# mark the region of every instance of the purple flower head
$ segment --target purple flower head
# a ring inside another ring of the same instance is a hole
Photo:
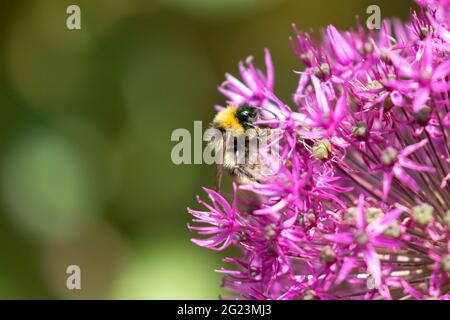
[[[219,194],[213,190],[205,188],[203,189],[208,195],[213,205],[211,205],[198,198],[198,202],[205,207],[209,211],[199,211],[188,208],[188,212],[194,217],[193,222],[203,224],[200,226],[194,226],[188,225],[189,230],[196,231],[201,235],[211,236],[206,239],[191,239],[196,244],[214,250],[223,250],[231,244],[235,235],[239,230],[238,214],[236,198],[234,200],[232,206]]]
[[[335,59],[336,59],[338,63],[345,66],[360,58],[356,48],[352,46],[351,42],[349,41],[350,37],[347,38],[345,34],[341,34],[334,26],[330,25],[327,29],[327,37],[326,39]]]
[[[339,31],[333,26],[327,26],[321,43],[314,36],[295,29],[291,42],[294,52],[305,68],[298,71],[298,86],[292,96],[292,103],[280,100],[274,91],[274,70],[268,49],[265,54],[266,74],[255,68],[251,59],[239,65],[239,79],[227,74],[225,83],[218,89],[224,94],[227,104],[241,105],[248,104],[260,108],[261,117],[255,124],[277,134],[273,141],[260,151],[267,172],[257,183],[234,185],[232,196],[226,196],[205,188],[212,204],[199,200],[206,211],[189,210],[196,224],[188,227],[203,237],[192,242],[209,249],[220,251],[232,245],[240,251],[239,257],[225,258],[226,267],[216,270],[224,275],[223,285],[245,299],[450,299],[450,13],[448,0],[418,0],[420,12],[411,11],[409,22],[404,23],[396,19],[383,21],[381,30],[366,31],[359,23],[354,31]],[[279,151],[275,156],[269,150],[276,141]]]
[[[265,49],[266,74],[264,74],[254,66],[252,57],[247,58],[245,62],[240,62],[239,67],[240,76],[242,80],[239,80],[231,74],[226,73],[226,81],[219,87],[219,91],[227,98],[227,103],[230,104],[241,105],[246,104],[258,106],[264,105],[267,99],[266,94],[267,91],[272,91],[274,84],[274,71],[271,56],[269,50]]]

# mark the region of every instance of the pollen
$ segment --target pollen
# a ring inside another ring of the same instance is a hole
[[[232,132],[236,134],[240,134],[244,132],[244,128],[239,122],[236,116],[236,113],[238,108],[235,106],[230,106],[224,109],[219,112],[218,112],[213,121],[214,125],[218,127],[226,130],[230,130]]]

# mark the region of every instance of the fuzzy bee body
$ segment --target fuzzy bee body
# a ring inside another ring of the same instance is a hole
[[[260,118],[256,108],[248,106],[240,107],[230,106],[218,112],[213,121],[212,127],[222,132],[222,139],[216,139],[210,142],[218,154],[222,155],[222,162],[217,164],[216,183],[216,189],[220,190],[220,184],[222,177],[222,172],[224,168],[239,184],[251,184],[258,183],[263,173],[268,168],[263,168],[260,162],[258,151],[259,143],[262,133],[261,128],[253,124]]]

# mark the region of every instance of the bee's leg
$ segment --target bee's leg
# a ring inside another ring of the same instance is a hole
[[[232,175],[237,177],[242,176],[253,182],[260,183],[260,181],[251,173],[246,169],[244,165],[237,165],[230,170]]]

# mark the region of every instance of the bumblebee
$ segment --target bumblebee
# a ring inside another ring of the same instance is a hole
[[[222,139],[217,139],[211,142],[217,154],[221,154],[223,162],[217,163],[216,178],[216,189],[220,190],[223,168],[240,184],[250,184],[259,183],[264,171],[258,157],[258,152],[259,142],[264,130],[259,126],[254,123],[260,119],[260,114],[257,108],[250,106],[244,106],[240,107],[234,106],[229,106],[218,112],[214,118],[212,123],[212,127],[219,130],[222,134]]]

